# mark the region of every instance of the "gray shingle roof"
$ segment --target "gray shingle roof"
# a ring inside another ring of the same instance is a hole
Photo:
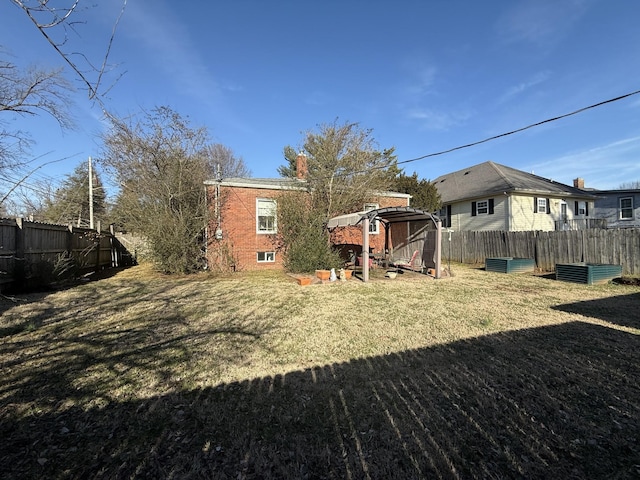
[[[440,194],[444,204],[506,193],[523,193],[567,197],[592,198],[591,194],[570,186],[532,174],[527,173],[510,167],[489,161],[441,176],[432,181]]]

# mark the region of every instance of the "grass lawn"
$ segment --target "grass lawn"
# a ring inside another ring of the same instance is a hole
[[[282,273],[241,273],[226,277],[164,277],[142,265],[63,291],[0,299],[0,478],[211,478],[236,479],[271,478],[332,479],[489,478],[638,478],[640,474],[640,286],[611,284],[591,286],[560,282],[535,275],[506,275],[456,265],[453,277],[440,280],[409,273],[390,281],[376,274],[368,285],[355,280],[303,287]]]

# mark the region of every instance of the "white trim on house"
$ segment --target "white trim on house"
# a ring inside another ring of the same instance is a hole
[[[619,220],[624,221],[634,221],[634,213],[633,196],[628,196],[626,197],[621,197],[617,200],[619,200]],[[630,201],[629,205],[623,207],[623,201]],[[624,217],[623,213],[625,211],[629,211],[629,215]]]
[[[207,180],[203,183],[208,186],[218,185],[228,187],[249,188],[258,189],[281,190],[297,190],[304,191],[308,188],[306,180],[293,179],[287,178],[238,178],[240,177],[220,180]],[[372,192],[371,197],[386,197],[412,199],[412,195],[398,192],[386,191],[384,192]]]
[[[294,179],[262,179],[240,178],[230,178],[230,179],[218,181],[214,180],[207,180],[203,183],[206,185],[218,185],[228,187],[250,188],[259,189],[282,190],[306,190],[306,181]]]
[[[256,233],[260,235],[265,234],[273,234],[277,233],[277,203],[275,199],[267,198],[256,198]],[[272,218],[272,228],[269,228],[269,222],[267,222],[266,228],[260,228],[261,226],[260,220],[262,217],[267,218]],[[266,211],[268,208],[270,215],[265,214],[261,215],[261,209]],[[270,207],[265,204],[270,204]]]
[[[275,251],[257,251],[256,254],[257,263],[275,263]],[[260,258],[261,254],[263,257],[262,261]]]

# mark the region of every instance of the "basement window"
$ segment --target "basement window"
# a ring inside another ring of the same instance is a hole
[[[271,251],[272,252],[257,252],[257,262],[260,263],[271,263],[275,262],[275,252]]]

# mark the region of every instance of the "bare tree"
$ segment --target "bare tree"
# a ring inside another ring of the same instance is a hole
[[[637,181],[625,182],[621,184],[620,183],[619,189],[623,190],[632,189],[640,189],[640,180],[635,180]]]
[[[223,147],[210,146],[208,133],[205,128],[193,128],[186,119],[168,107],[159,107],[147,113],[139,120],[126,120],[110,117],[111,128],[104,138],[105,151],[101,162],[113,175],[121,188],[112,214],[114,220],[128,230],[132,230],[146,237],[149,243],[151,255],[158,269],[168,273],[196,271],[203,266],[205,238],[204,233],[209,213],[206,199],[204,181],[213,178],[215,170],[214,161],[226,159],[226,166],[238,173],[246,170],[241,160],[236,160],[230,150]]]
[[[206,147],[205,153],[208,157],[208,161],[210,165],[214,166],[216,170],[215,175],[223,178],[234,177],[249,177],[251,174],[246,165],[241,157],[236,157],[232,150],[226,146],[218,143]]]
[[[121,10],[114,23],[110,37],[107,43],[103,57],[99,62],[94,62],[82,53],[69,50],[68,41],[70,31],[75,32],[77,26],[83,23],[81,16],[81,0],[68,0],[54,3],[47,0],[10,0],[23,11],[46,40],[72,70],[86,87],[90,99],[97,99],[109,89],[101,91],[103,79],[106,72],[114,67],[109,64],[109,57],[118,25],[126,8],[127,0],[123,0]]]
[[[69,94],[73,89],[71,85],[62,75],[62,69],[48,70],[31,67],[24,70],[19,69],[16,65],[6,60],[0,59],[0,114],[0,168],[15,167],[26,154],[32,142],[29,136],[24,132],[10,128],[11,115],[34,116],[41,114],[49,115],[57,121],[61,128],[68,129],[74,125],[69,112],[70,101]]]

